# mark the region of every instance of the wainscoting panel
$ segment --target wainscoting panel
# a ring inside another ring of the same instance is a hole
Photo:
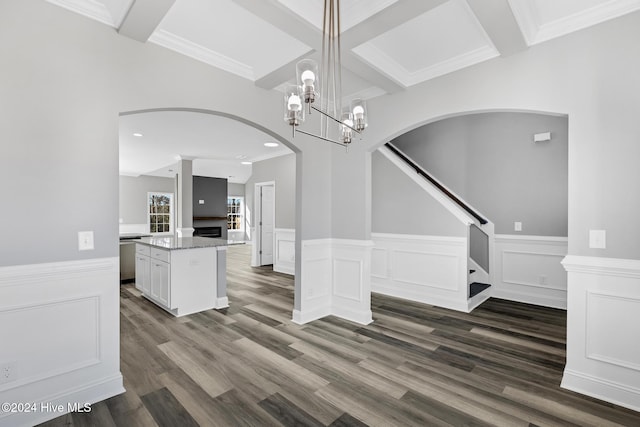
[[[0,268],[0,334],[0,364],[10,364],[15,377],[12,381],[0,383],[0,402],[30,402],[60,404],[67,408],[67,402],[93,403],[123,392],[122,379],[119,368],[119,258],[100,259],[9,267]],[[0,413],[0,426],[32,425],[58,416],[62,413],[37,411],[28,413]]]
[[[404,235],[373,233],[372,237],[374,242],[372,253],[372,291],[388,295],[461,311],[468,311],[467,302],[467,239],[463,237],[451,237]]]
[[[333,264],[333,279],[334,291],[333,295],[342,298],[351,300],[359,303],[362,299],[362,289],[361,285],[363,276],[362,274],[363,266],[363,261],[356,259],[334,259]]]
[[[640,260],[633,260],[572,256],[567,256],[562,262],[568,273],[569,301],[567,315],[567,361],[561,387],[640,411],[640,348],[637,343],[640,332]]]
[[[409,284],[455,291],[459,290],[461,284],[459,280],[458,269],[459,258],[457,254],[451,254],[428,252],[423,252],[391,249],[391,263],[393,267],[392,280],[398,282],[403,282]]]
[[[640,372],[640,345],[631,345],[627,337],[636,337],[640,340],[640,299],[628,297],[609,295],[591,291],[587,291],[586,322],[586,357],[590,359],[604,362]],[[624,325],[624,334],[615,333],[622,325]]]
[[[275,247],[274,254],[274,263],[273,267],[274,271],[292,275],[295,275],[295,229],[288,229],[276,228],[274,231],[274,243]]]
[[[294,310],[293,315],[293,321],[297,323],[302,324],[318,319],[331,314],[332,261],[332,243],[331,239],[302,240],[301,247],[301,281],[300,310]]]
[[[329,239],[320,239],[302,241],[301,310],[294,310],[293,321],[302,324],[315,320],[328,315],[335,315],[351,321],[363,324],[369,324],[372,320],[370,301],[370,262],[372,242],[363,240]]]
[[[372,249],[371,264],[372,262],[371,271],[371,276],[380,279],[388,279],[389,277],[388,256],[386,248],[381,248],[375,247]]]
[[[560,262],[567,253],[567,238],[531,236],[495,235],[495,270],[492,296],[505,299],[558,308],[567,308],[567,284],[566,273]]]
[[[332,307],[332,314],[362,324],[368,324],[372,322],[372,314],[370,305],[371,281],[370,262],[373,242],[362,240],[332,239],[333,276]]]

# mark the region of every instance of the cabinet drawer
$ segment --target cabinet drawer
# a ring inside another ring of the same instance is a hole
[[[136,244],[136,254],[150,256],[151,250],[151,249],[149,246],[140,244]]]
[[[169,262],[169,251],[155,248],[151,248],[151,257],[154,259],[165,262]]]

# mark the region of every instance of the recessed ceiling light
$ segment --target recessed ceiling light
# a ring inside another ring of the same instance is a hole
[[[132,134],[134,135],[133,136],[137,137],[141,137],[144,135],[141,133],[137,132]]]
[[[279,146],[279,144],[274,142],[268,142],[263,144],[265,145],[263,146],[268,147],[275,147]]]
[[[241,164],[246,165],[251,165],[252,163],[253,162],[246,161],[242,161]]]

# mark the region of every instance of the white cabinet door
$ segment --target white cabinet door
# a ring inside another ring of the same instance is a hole
[[[170,272],[169,274],[170,267],[169,263],[152,259],[151,262],[151,297],[166,307],[170,309],[170,294],[169,290],[170,284]]]
[[[150,290],[150,258],[144,255],[136,254],[135,263],[135,287],[143,293],[148,294]]]

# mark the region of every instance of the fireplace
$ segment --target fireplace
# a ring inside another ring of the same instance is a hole
[[[195,236],[215,238],[222,238],[222,228],[219,226],[209,226],[207,227],[194,227],[194,231],[193,235]]]

